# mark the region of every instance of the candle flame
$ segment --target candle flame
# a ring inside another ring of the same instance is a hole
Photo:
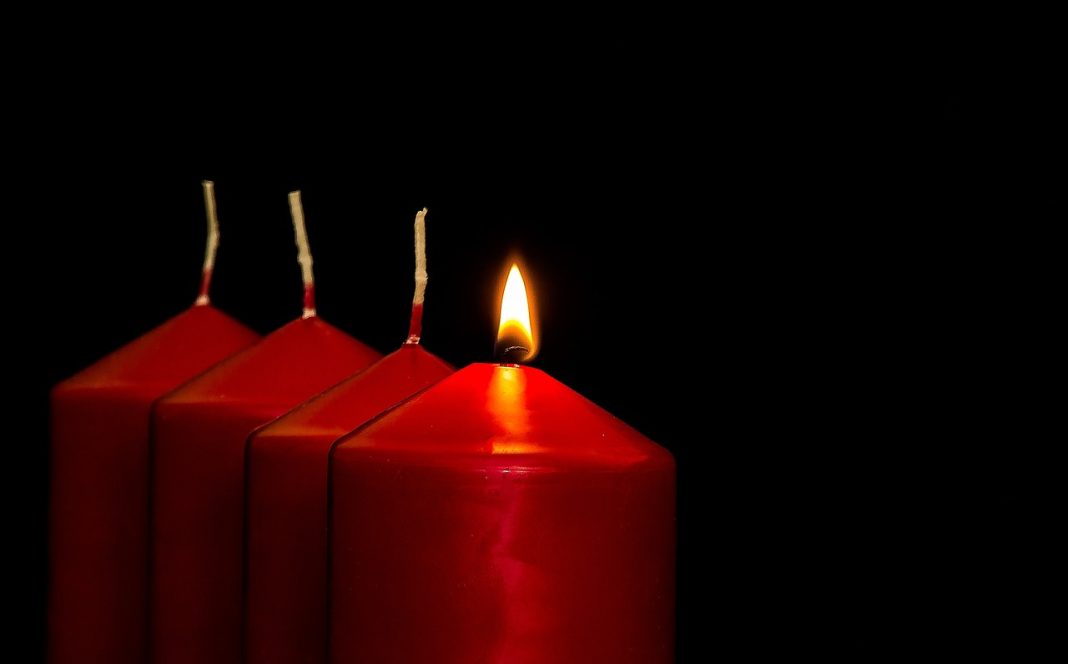
[[[507,279],[502,297],[500,319],[497,337],[497,349],[499,357],[508,362],[519,362],[529,360],[534,356],[536,349],[527,291],[523,277],[517,264],[512,264]]]

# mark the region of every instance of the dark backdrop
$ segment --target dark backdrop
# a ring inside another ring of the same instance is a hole
[[[36,654],[44,640],[47,387],[188,306],[196,294],[205,233],[199,179],[215,179],[222,236],[213,297],[218,306],[264,333],[300,314],[300,286],[285,193],[302,188],[323,318],[385,352],[404,340],[412,287],[411,216],[427,205],[429,272],[424,344],[457,366],[492,358],[494,297],[507,256],[521,252],[540,309],[542,350],[535,363],[673,451],[679,465],[679,662],[805,655],[858,657],[1018,645],[1034,624],[1020,618],[1030,539],[1039,530],[1025,491],[1030,470],[1006,411],[985,409],[969,395],[995,361],[980,358],[994,314],[976,314],[980,300],[1006,301],[999,278],[1016,246],[990,234],[987,169],[1008,138],[996,128],[1002,102],[964,55],[940,58],[919,68],[799,61],[785,53],[724,61],[700,43],[649,42],[631,33],[544,61],[532,54],[493,69],[503,42],[450,65],[425,52],[410,75],[391,79],[368,65],[323,78],[322,67],[230,68],[208,74],[194,62],[171,64],[181,83],[128,72],[115,77],[113,60],[77,62],[34,90],[52,95],[20,135],[27,145],[6,195],[19,201],[5,221],[18,274],[7,288],[14,392],[7,416],[19,435],[7,441],[11,566],[20,635]]]

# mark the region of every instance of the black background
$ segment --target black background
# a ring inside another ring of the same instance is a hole
[[[711,35],[605,30],[599,39],[453,41],[424,45],[416,36],[379,49],[335,50],[216,66],[209,55],[160,61],[149,74],[130,66],[134,53],[106,49],[32,82],[26,122],[10,130],[19,147],[8,189],[7,253],[16,269],[7,289],[14,390],[6,455],[17,630],[36,658],[44,641],[48,387],[181,310],[196,294],[205,233],[199,179],[215,179],[222,233],[213,297],[218,306],[264,333],[300,314],[300,286],[285,193],[302,188],[323,318],[385,352],[405,337],[412,285],[411,216],[427,205],[429,275],[424,345],[457,366],[492,358],[495,294],[509,255],[522,254],[539,309],[542,349],[535,363],[673,451],[679,466],[679,662],[752,660],[801,654],[852,657],[1022,648],[1044,624],[1028,612],[1039,526],[1028,419],[986,390],[1002,367],[1000,325],[1027,308],[1014,299],[1026,251],[1000,215],[1003,193],[990,186],[1003,155],[1028,139],[1006,112],[1018,110],[990,80],[1011,78],[1012,69],[949,46],[913,65],[854,59],[854,50],[726,48]]]

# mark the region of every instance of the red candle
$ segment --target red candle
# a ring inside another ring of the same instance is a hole
[[[208,295],[218,238],[212,182],[203,182],[209,229],[201,289],[194,306],[58,385],[53,389],[51,408],[52,435],[49,614],[49,661],[55,664],[94,662],[141,663],[145,660],[148,492],[149,410],[154,400],[231,354],[254,343],[258,335],[210,305]]]
[[[321,664],[325,659],[327,556],[327,460],[332,443],[387,408],[452,373],[451,367],[419,346],[420,325],[426,279],[423,211],[416,216],[416,291],[408,340],[400,349],[264,427],[249,438],[246,485],[246,591],[245,660],[247,664]]]
[[[233,664],[241,660],[243,486],[246,441],[251,431],[378,359],[378,353],[321,320],[315,313],[311,263],[297,191],[290,198],[305,285],[305,315],[264,338],[259,344],[231,358],[156,403],[154,410],[150,601],[150,658],[156,664]]]
[[[399,662],[543,664],[575,663],[654,664],[674,662],[675,470],[670,453],[541,371],[512,365],[476,364],[461,370],[337,442],[330,461],[330,662]],[[510,357],[529,355],[533,340],[515,336],[522,323],[530,330],[524,303],[518,315],[502,307],[503,346]],[[513,267],[504,304],[526,293]]]

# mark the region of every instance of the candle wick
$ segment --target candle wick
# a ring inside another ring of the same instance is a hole
[[[288,197],[298,253],[298,261],[301,267],[304,290],[302,319],[308,319],[316,316],[314,275],[313,274],[313,261],[307,234],[301,199],[301,191],[290,192]]]
[[[518,366],[518,362],[527,358],[530,354],[530,349],[521,345],[510,345],[505,347],[498,352],[500,359],[500,363],[505,366]]]
[[[208,227],[205,254],[203,263],[200,289],[194,304],[196,306],[204,306],[210,304],[210,288],[213,274],[213,270],[219,242],[219,228],[214,191],[214,182],[205,179],[202,184]]]
[[[415,247],[415,286],[408,338],[405,344],[419,344],[421,337],[421,332],[425,293],[428,277],[426,266],[425,218],[428,208],[424,208],[416,213],[414,225]]]

